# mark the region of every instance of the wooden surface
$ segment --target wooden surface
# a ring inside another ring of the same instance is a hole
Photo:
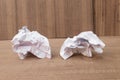
[[[93,31],[98,35],[105,36],[119,36],[120,34],[120,0],[0,0],[0,40],[12,39],[13,37],[21,27],[25,25],[29,27],[30,30],[36,30],[49,38],[57,38],[72,37],[72,36],[76,35],[82,31],[92,30]]]
[[[49,38],[60,38],[71,37],[78,34],[82,31],[92,30],[93,31],[98,35],[105,36],[120,36],[120,0],[0,0],[0,40],[3,40],[12,39],[13,37],[22,26],[26,25],[31,30],[36,30]]]
[[[106,46],[104,50],[104,53],[100,55],[94,53],[93,58],[88,58],[81,55],[75,55],[70,58],[67,60],[63,60],[59,55],[59,53],[60,47],[65,39],[50,39],[50,44],[52,48],[52,52],[53,56],[52,59],[39,59],[34,56],[29,56],[25,59],[24,60],[20,60],[17,55],[12,50],[10,41],[0,41],[0,80],[120,80],[120,41],[120,37],[101,37],[101,39],[105,42]]]
[[[93,16],[92,11],[93,13],[92,8],[92,0],[55,0],[55,9],[56,13],[55,11],[56,15],[56,37],[69,37],[67,36],[72,37],[74,35],[76,35],[80,33],[82,31],[94,30],[93,29]]]
[[[54,0],[16,0],[17,6],[16,5],[17,9],[17,29],[19,29],[23,26],[26,25],[28,26],[30,30],[36,30],[48,37],[52,37],[51,38],[55,37],[55,20],[54,5]]]
[[[120,0],[94,0],[94,18],[95,32],[100,35],[105,36],[111,35],[115,36],[116,35],[120,35]]]
[[[92,4],[92,0],[0,0],[0,40],[12,39],[12,38],[22,26],[26,25],[31,30],[36,30],[40,32],[42,34],[50,38],[56,38],[72,36],[77,34],[81,32],[82,31],[89,30],[93,30],[93,23]]]
[[[16,11],[15,4],[15,0],[0,0],[0,40],[3,39],[11,39],[13,36],[13,34],[14,36],[17,31],[16,30],[17,25],[16,27]]]
[[[119,36],[120,34],[120,8],[120,0],[0,0],[0,40],[12,39],[12,38],[18,30],[19,29],[23,26],[25,25],[29,27],[30,30],[36,30],[49,38],[61,38],[74,36],[82,31],[91,30],[98,34],[96,35],[109,36]]]

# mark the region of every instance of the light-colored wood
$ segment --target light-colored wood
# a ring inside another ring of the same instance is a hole
[[[42,34],[50,38],[55,37],[55,20],[54,5],[54,0],[17,0],[17,29],[22,28],[20,27],[25,25],[28,26],[29,29],[32,30],[36,30]]]
[[[0,0],[0,40],[3,39],[10,39],[14,36],[12,35],[15,35],[16,31],[16,13],[15,0]]]
[[[94,5],[95,11],[95,18],[94,16],[95,20],[94,19],[95,23],[94,21],[95,27],[95,32],[100,35],[106,36],[110,35],[108,36],[120,35],[120,27],[119,23],[120,25],[120,19],[119,21],[120,17],[120,10],[119,8],[120,4],[120,0],[94,0],[94,3],[95,7]]]
[[[31,56],[26,57],[26,59],[22,60],[19,59],[17,55],[12,50],[10,41],[0,41],[0,80],[120,80],[120,46],[119,41],[120,43],[120,37],[101,37],[101,39],[105,42],[106,46],[104,50],[103,54],[98,54],[94,53],[93,58],[88,58],[81,55],[75,55],[70,58],[67,60],[63,60],[59,55],[59,51],[62,44],[65,39],[49,39],[51,47],[53,56],[52,59],[39,59],[34,56],[31,55]]]
[[[74,35],[78,34],[82,31],[91,30],[93,30],[93,16],[92,11],[93,13],[92,9],[93,11],[92,4],[92,0],[55,0],[55,5],[56,21],[56,36],[59,37],[70,37]]]

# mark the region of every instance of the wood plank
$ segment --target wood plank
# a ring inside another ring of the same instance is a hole
[[[32,30],[36,30],[40,32],[42,34],[50,38],[55,37],[55,22],[54,7],[54,0],[17,0],[17,23],[18,29],[22,27],[20,26],[25,26],[23,25],[29,26],[29,29]]]
[[[16,31],[16,11],[15,4],[15,0],[0,0],[0,40],[7,39],[12,39],[13,35],[15,35]]]
[[[66,60],[64,60],[60,57],[59,52],[60,49],[62,44],[65,39],[49,39],[52,51],[52,59],[39,59],[32,55],[31,56],[27,56],[26,59],[22,60],[19,59],[17,55],[17,54],[14,53],[11,48],[12,48],[11,45],[10,41],[0,41],[0,77],[1,75],[0,80],[120,80],[120,44],[118,44],[120,40],[120,37],[101,37],[101,38],[106,44],[106,48],[105,46],[103,54],[99,54],[93,53],[94,54],[92,58],[85,57],[82,55],[74,55],[68,59]]]
[[[94,0],[95,6],[94,5],[95,11],[95,27],[96,31],[95,32],[100,35],[105,36],[106,36],[110,35],[108,36],[113,35],[113,36],[116,35],[120,35],[120,24],[119,26],[120,22],[120,19],[119,21],[120,17],[120,9],[119,8],[120,4],[120,0]]]
[[[55,5],[56,21],[56,34],[57,32],[56,36],[59,37],[72,37],[74,35],[78,34],[82,31],[93,30],[93,16],[92,12],[93,12],[92,4],[92,0],[55,0]]]

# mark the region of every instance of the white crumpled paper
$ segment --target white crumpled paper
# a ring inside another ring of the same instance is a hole
[[[32,31],[28,30],[26,26],[23,27],[23,28],[19,30],[18,34],[15,35],[11,42],[13,43],[13,49],[18,55],[20,59],[24,59],[27,55],[29,52],[36,56],[36,57],[41,58],[46,58],[44,57],[49,58],[51,58],[51,51],[49,43],[47,38],[36,31]]]
[[[95,34],[91,31],[85,31],[87,32],[82,32],[78,35],[73,37],[74,38],[67,38],[64,42],[61,48],[60,52],[60,56],[64,59],[66,59],[73,55],[75,53],[80,53],[85,56],[90,57],[92,57],[92,52],[91,51],[92,49],[96,52],[101,54],[103,51],[102,49],[105,47],[105,44],[98,38],[96,34]]]

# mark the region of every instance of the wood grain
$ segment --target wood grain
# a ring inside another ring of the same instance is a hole
[[[66,37],[70,36],[69,37],[80,33],[81,31],[92,30],[93,30],[93,19],[92,8],[93,10],[92,5],[92,0],[55,0],[55,5],[56,21],[56,36],[59,37]]]
[[[0,40],[7,39],[11,39],[14,34],[15,36],[16,30],[16,11],[15,4],[15,0],[0,0]]]
[[[20,27],[25,25],[30,27],[27,27],[31,30],[36,30],[42,34],[50,38],[55,37],[55,17],[54,13],[55,15],[54,10],[54,0],[17,0],[17,29],[22,28]]]
[[[0,80],[120,80],[120,44],[118,44],[120,40],[120,37],[101,37],[101,39],[105,42],[106,46],[103,54],[99,54],[93,53],[94,54],[92,58],[85,57],[79,54],[80,55],[74,55],[67,60],[63,60],[59,55],[59,51],[62,44],[65,39],[49,39],[52,51],[52,59],[39,59],[32,55],[31,56],[27,56],[26,59],[22,60],[19,59],[17,55],[12,50],[10,41],[0,41],[0,77],[1,75]]]
[[[108,36],[112,35],[114,36],[115,35],[120,35],[120,24],[119,26],[120,22],[119,20],[120,18],[120,9],[119,8],[120,4],[120,0],[94,0],[94,3],[95,7],[94,5],[95,11],[95,21],[94,19],[95,23],[94,22],[95,26],[95,29],[96,33],[100,35],[106,36],[110,35]]]
[[[78,34],[82,31],[92,30],[93,31],[98,35],[103,36],[120,36],[120,0],[0,0],[0,40],[12,39],[12,38],[22,26],[26,25],[31,30],[36,30],[49,38],[56,38],[71,37]]]

